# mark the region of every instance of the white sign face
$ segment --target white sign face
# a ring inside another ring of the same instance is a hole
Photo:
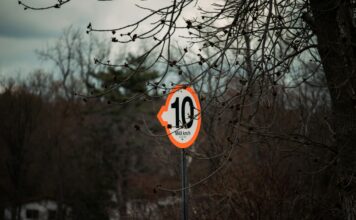
[[[186,148],[192,145],[196,139],[198,135],[200,129],[201,121],[201,109],[198,97],[194,90],[190,87],[185,86],[181,85],[178,85],[172,89],[166,101],[166,105],[162,106],[157,116],[160,122],[165,128],[167,134],[172,143],[179,148]]]

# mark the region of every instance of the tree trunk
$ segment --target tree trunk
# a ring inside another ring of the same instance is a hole
[[[356,51],[355,43],[356,37],[355,28],[353,27],[350,1],[343,0],[339,1],[330,1],[310,0],[314,23],[314,31],[317,37],[318,43],[318,49],[321,59],[326,77],[332,103],[333,117],[333,127],[335,134],[335,142],[338,153],[338,173],[337,171],[338,180],[335,184],[336,190],[340,196],[341,214],[340,219],[355,219],[356,213],[355,214],[356,202],[354,192],[355,182],[352,178],[356,169],[356,99],[356,78],[355,70],[356,61],[355,57]]]
[[[5,207],[4,206],[0,206],[0,220],[4,220],[5,218]]]

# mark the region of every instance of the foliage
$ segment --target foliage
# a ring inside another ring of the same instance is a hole
[[[158,73],[155,71],[146,71],[144,65],[137,69],[133,70],[130,66],[137,66],[142,62],[142,58],[138,58],[131,54],[127,59],[127,65],[123,68],[119,69],[110,67],[105,71],[99,72],[95,77],[102,85],[102,89],[97,89],[92,93],[97,94],[106,93],[107,88],[111,90],[108,94],[105,95],[106,98],[115,102],[123,102],[135,95],[144,93],[146,91],[148,83],[158,77]]]

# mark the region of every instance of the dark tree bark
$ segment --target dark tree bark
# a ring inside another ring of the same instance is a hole
[[[0,207],[0,220],[4,220],[5,218],[5,207],[1,206]]]
[[[355,73],[356,59],[356,45],[355,47],[356,31],[352,23],[352,17],[350,1],[325,1],[311,0],[311,7],[314,21],[314,31],[317,37],[318,43],[318,50],[321,58],[332,100],[333,120],[336,148],[338,152],[338,181],[336,184],[340,189],[343,216],[342,219],[355,219],[356,214],[354,208],[356,204],[355,197],[352,192],[352,188],[356,185],[352,177],[356,169],[356,85]]]

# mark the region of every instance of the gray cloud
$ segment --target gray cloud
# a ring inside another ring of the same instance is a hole
[[[0,0],[0,61],[1,69],[5,71],[19,68],[28,70],[30,62],[32,67],[40,67],[41,63],[35,60],[34,50],[44,46],[47,43],[51,43],[60,36],[63,29],[71,25],[75,28],[83,28],[83,32],[89,21],[96,27],[101,28],[112,28],[126,25],[139,19],[148,12],[137,8],[134,3],[144,4],[144,6],[156,8],[171,3],[166,0],[149,0],[145,1],[137,0],[116,0],[104,2],[93,0],[73,0],[68,4],[59,9],[54,9],[43,11],[38,11],[24,10],[17,2],[17,0]],[[52,2],[56,2],[56,0],[21,0],[24,2],[43,6]],[[106,36],[99,33],[93,33],[99,36]],[[214,0],[204,0],[208,2]]]
[[[4,37],[23,38],[41,38],[52,37],[56,34],[54,30],[49,30],[45,27],[42,26],[32,22],[37,20],[33,17],[30,13],[30,17],[26,17],[26,13],[24,12],[23,8],[18,5],[17,1],[11,0],[13,1],[7,0],[2,0],[0,10],[0,36]]]
[[[27,24],[22,24],[6,23],[0,22],[0,36],[6,37],[19,38],[49,38],[57,36],[59,32],[54,30],[50,31],[45,31],[36,27],[25,25]]]
[[[110,2],[99,2],[96,0],[87,0],[85,1],[75,0],[58,10],[35,11],[25,10],[19,5],[16,0],[0,0],[0,72],[11,74],[15,71],[28,72],[40,67],[44,67],[44,64],[37,59],[34,51],[54,42],[61,34],[63,29],[71,25],[76,28],[83,28],[83,32],[89,21],[101,27],[108,28],[126,24],[138,18],[134,15],[133,11],[137,10],[134,5],[135,0],[117,0]],[[56,1],[45,0],[22,0],[23,2],[40,5],[49,4]]]

